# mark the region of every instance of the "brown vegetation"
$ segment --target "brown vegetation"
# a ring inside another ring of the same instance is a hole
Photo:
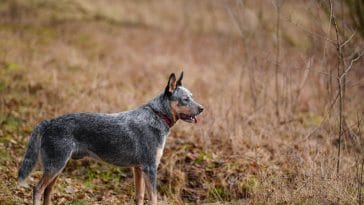
[[[166,204],[202,203],[233,204],[347,204],[362,203],[362,193],[364,109],[364,62],[359,57],[363,54],[364,42],[358,34],[344,22],[351,18],[342,14],[350,12],[345,5],[334,0],[331,9],[329,2],[305,1],[215,1],[208,0],[162,1],[120,1],[66,0],[54,1],[32,0],[3,0],[0,4],[0,204],[30,204],[32,188],[17,188],[16,183],[16,172],[33,126],[41,120],[70,112],[116,112],[131,109],[147,101],[163,90],[170,72],[185,71],[185,84],[194,94],[194,98],[204,105],[205,111],[199,124],[194,125],[178,122],[171,131],[159,170],[159,199]],[[57,204],[133,204],[134,189],[131,170],[88,160],[70,162],[56,184],[53,199]],[[39,178],[40,172],[38,168],[28,180],[32,186]],[[339,174],[337,170],[339,143],[340,149]],[[338,23],[336,31],[333,16]]]

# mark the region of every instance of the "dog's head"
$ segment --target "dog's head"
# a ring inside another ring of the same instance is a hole
[[[174,73],[171,74],[169,78],[168,83],[165,89],[164,95],[168,98],[173,116],[176,120],[180,119],[187,122],[192,123],[197,123],[197,119],[196,116],[200,114],[204,110],[203,106],[194,101],[192,97],[192,93],[189,90],[182,86],[183,71],[177,81]]]

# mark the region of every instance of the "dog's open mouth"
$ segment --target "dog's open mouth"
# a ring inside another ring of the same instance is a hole
[[[189,115],[182,113],[179,114],[180,119],[186,122],[193,123],[197,123],[198,121],[197,115]]]

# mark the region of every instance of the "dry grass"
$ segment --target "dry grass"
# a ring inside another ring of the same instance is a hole
[[[330,27],[328,18],[314,1],[285,1],[281,12],[281,50],[278,78],[280,119],[275,114],[276,97],[274,76],[276,43],[275,32],[275,8],[270,1],[251,1],[244,3],[232,1],[96,1],[86,0],[50,2],[37,0],[25,1],[5,1],[0,4],[0,154],[0,204],[28,204],[31,198],[30,188],[16,188],[16,172],[32,128],[38,121],[69,112],[114,112],[131,109],[149,100],[163,90],[169,73],[185,70],[185,85],[194,93],[195,99],[206,107],[200,124],[192,125],[179,122],[172,130],[159,171],[159,198],[166,204],[202,203],[262,204],[357,204],[356,162],[362,156],[364,100],[363,61],[357,62],[347,77],[346,110],[345,114],[348,125],[358,138],[348,134],[344,136],[344,142],[340,175],[335,174],[338,125],[336,109],[329,106],[335,95],[336,89],[335,78],[329,76],[336,66],[335,47],[327,39],[334,39],[334,31]],[[133,204],[132,176],[130,170],[85,160],[81,162],[71,162],[59,179],[53,199],[59,204],[113,204],[118,203]],[[356,36],[347,51],[363,48],[363,41]],[[36,170],[30,180],[33,185],[41,173]]]

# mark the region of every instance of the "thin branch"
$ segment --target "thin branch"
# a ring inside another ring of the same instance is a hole
[[[337,174],[339,174],[340,168],[341,146],[342,137],[343,133],[343,107],[344,91],[341,79],[341,64],[344,63],[343,60],[343,55],[339,34],[339,30],[334,13],[333,11],[330,15],[331,15],[333,24],[334,24],[336,36],[336,42],[335,42],[338,55],[337,68],[337,72],[338,80],[337,78],[339,93],[339,140],[338,145],[337,160],[336,171],[337,169]],[[329,0],[330,7],[334,7],[333,6],[332,0]]]
[[[280,120],[280,112],[279,108],[280,100],[280,94],[279,90],[278,76],[280,69],[280,26],[281,5],[281,1],[280,3],[279,0],[275,0],[277,1],[273,1],[273,4],[276,8],[277,13],[276,22],[276,38],[277,42],[276,49],[276,55],[275,74],[275,88],[276,94],[275,109],[275,113],[277,118],[277,122],[281,121]]]
[[[330,104],[328,108],[328,110],[324,116],[323,119],[318,126],[313,129],[312,131],[307,134],[306,135],[301,141],[301,142],[306,140],[319,129],[322,125],[329,117],[331,113],[331,111],[334,107],[334,106],[339,98],[339,94],[340,95],[339,91],[338,91],[333,99]]]
[[[339,81],[342,81],[347,74],[352,68],[353,64],[361,58],[364,54],[364,50],[360,53],[359,54],[359,55],[353,59],[351,61],[349,65],[346,70],[342,73],[339,79]]]
[[[238,17],[233,13],[231,8],[224,4],[225,5],[225,9],[229,12],[228,13],[233,21],[234,25],[237,27],[240,34],[241,39],[242,38],[244,37],[243,32],[243,30],[241,22],[240,22]]]
[[[304,137],[302,141],[306,140],[308,138],[318,130],[322,125],[322,123],[326,121],[330,115],[331,111],[338,100],[340,95],[340,91],[337,91],[336,95],[335,93],[335,96],[331,102],[328,108],[328,110],[324,116],[324,117],[320,124],[316,127],[309,133]],[[343,77],[352,69],[353,64],[357,61],[363,56],[364,56],[364,51],[360,53],[356,58],[352,59],[348,67],[345,71],[346,72],[342,73],[339,79]],[[325,73],[320,72],[320,73],[328,75],[329,74]]]
[[[322,39],[331,43],[335,43],[335,40],[331,39],[330,38],[319,34],[311,31],[305,28],[301,25],[297,23],[292,21],[291,18],[287,17],[281,17],[282,20],[285,20],[295,26],[300,30],[309,34],[312,36]]]
[[[348,43],[349,43],[356,34],[356,32],[352,33],[352,34],[345,42],[340,45],[341,49],[342,48]]]

